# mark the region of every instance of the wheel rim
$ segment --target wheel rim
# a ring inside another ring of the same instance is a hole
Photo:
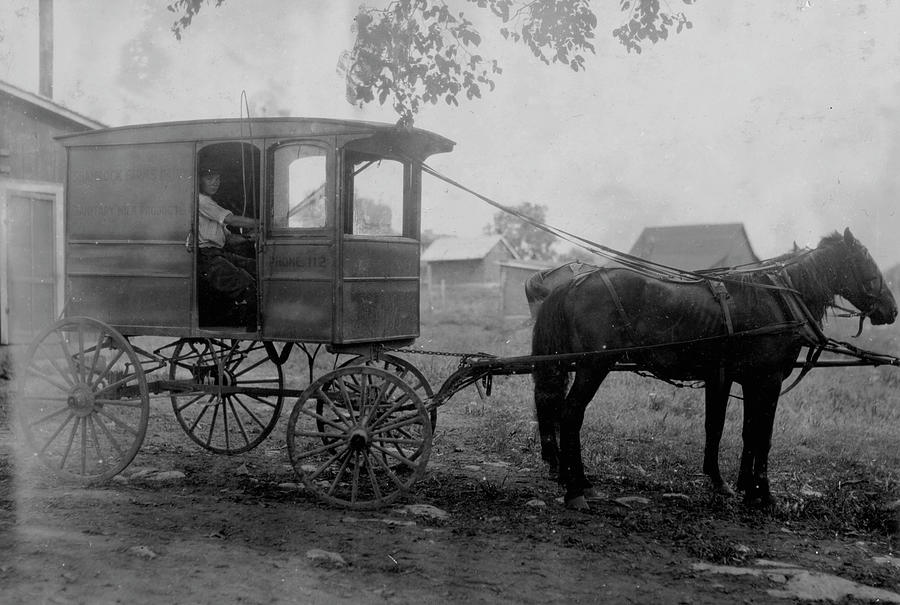
[[[145,375],[137,355],[124,337],[106,324],[89,318],[69,318],[56,323],[42,332],[29,347],[17,389],[16,412],[18,423],[27,443],[41,461],[61,477],[83,481],[102,481],[116,475],[132,461],[144,440],[149,416],[149,394]]]
[[[338,369],[318,379],[306,389],[295,405],[288,423],[287,443],[290,459],[295,471],[309,489],[326,502],[354,508],[374,508],[388,503],[408,492],[413,483],[423,475],[431,447],[431,425],[426,408],[413,388],[391,372],[367,366],[355,366]]]
[[[271,362],[262,342],[223,341],[212,339],[182,339],[176,346],[170,362],[169,376],[171,380],[184,380],[204,388],[203,392],[192,392],[171,396],[172,406],[179,424],[191,439],[205,449],[222,454],[239,454],[255,448],[271,433],[279,418],[283,403],[283,395],[252,392],[255,388],[276,389],[279,393],[283,388],[283,373],[281,367]],[[224,391],[216,387],[238,390]]]

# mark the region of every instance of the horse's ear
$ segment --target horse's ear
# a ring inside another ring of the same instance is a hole
[[[858,242],[847,226],[844,232],[844,239],[846,244],[850,245],[854,245],[858,243]]]

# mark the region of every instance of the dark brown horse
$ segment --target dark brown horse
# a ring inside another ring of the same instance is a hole
[[[576,361],[574,380],[568,390],[567,363],[539,363],[534,372],[536,406],[544,461],[558,471],[568,506],[584,509],[594,490],[586,478],[581,455],[580,435],[585,409],[608,374],[619,361],[630,361],[662,378],[674,380],[700,380],[706,384],[706,444],[703,469],[718,489],[728,489],[719,472],[718,450],[731,383],[742,384],[744,399],[743,449],[738,482],[748,502],[770,505],[773,501],[766,472],[775,412],[783,381],[789,376],[803,346],[817,343],[825,311],[838,295],[849,301],[874,324],[892,323],[897,315],[897,305],[873,259],[848,230],[824,237],[816,249],[783,256],[783,268],[775,272],[728,272],[711,275],[709,279],[659,279],[631,269],[603,269],[554,290],[542,303],[534,328],[532,351],[537,356],[590,353]]]

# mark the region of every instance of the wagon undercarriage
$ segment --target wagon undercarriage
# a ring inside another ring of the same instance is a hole
[[[329,503],[358,508],[379,507],[407,493],[424,472],[428,460],[438,408],[463,388],[481,383],[489,395],[492,376],[531,374],[540,363],[562,364],[570,370],[588,356],[619,356],[624,352],[613,350],[553,356],[496,357],[482,353],[463,356],[458,367],[435,393],[426,378],[413,364],[389,351],[374,349],[374,355],[356,355],[314,380],[312,367],[317,351],[295,343],[310,359],[310,384],[304,389],[286,387],[282,368],[292,351],[288,342],[279,354],[271,342],[185,337],[150,351],[142,350],[105,323],[87,318],[68,318],[54,324],[32,343],[23,366],[17,409],[24,438],[41,461],[62,477],[88,483],[108,480],[123,470],[138,453],[147,430],[151,395],[168,394],[179,425],[196,444],[215,453],[230,455],[245,453],[262,443],[278,424],[286,399],[295,400],[287,422],[286,444],[292,468],[310,491]],[[830,358],[797,363],[795,368],[900,365],[900,359],[862,350],[845,343],[830,340],[823,348]],[[615,370],[641,372],[647,369],[633,363],[619,362]]]

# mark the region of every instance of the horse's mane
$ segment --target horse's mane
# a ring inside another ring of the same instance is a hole
[[[753,284],[765,283],[770,284],[768,275],[785,273],[788,277],[793,288],[800,292],[805,303],[816,318],[824,317],[826,307],[834,301],[832,286],[835,271],[834,254],[845,254],[844,237],[836,231],[823,237],[816,248],[796,249],[764,261],[759,264],[768,268],[755,271],[742,272],[730,275],[729,277],[749,286],[752,292],[751,296],[754,303],[764,294],[765,290],[761,288],[754,288]]]

